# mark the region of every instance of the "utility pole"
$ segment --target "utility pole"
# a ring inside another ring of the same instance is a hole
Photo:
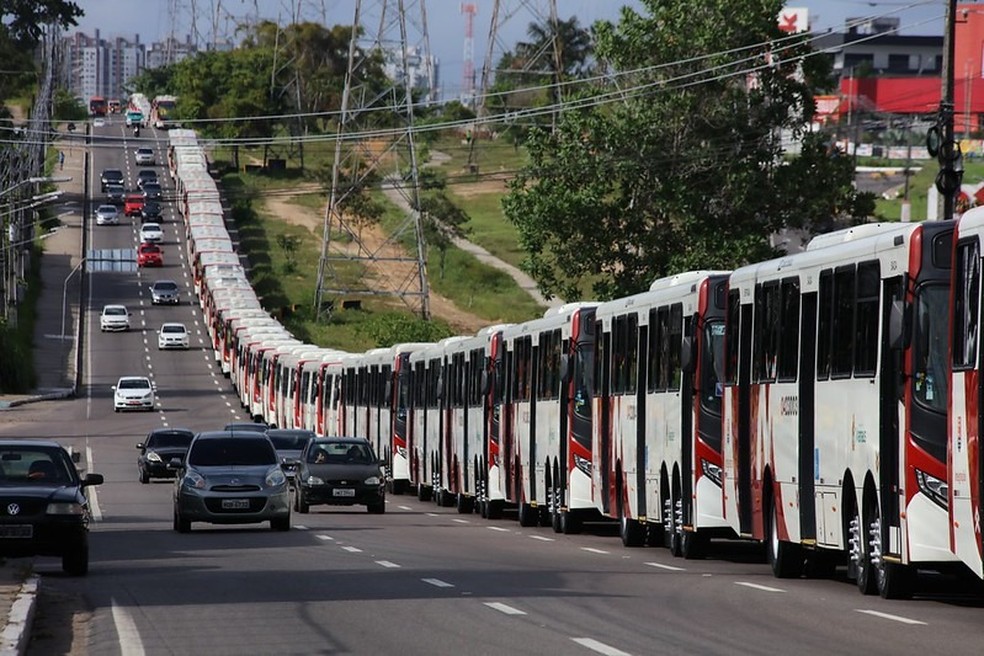
[[[954,101],[955,33],[957,0],[948,0],[945,20],[946,30],[944,34],[943,85],[937,128],[940,141],[938,149],[938,159],[942,167],[936,179],[936,185],[941,197],[942,211],[941,215],[943,220],[950,220],[954,219],[955,202],[960,189],[963,167],[959,144],[954,141]]]

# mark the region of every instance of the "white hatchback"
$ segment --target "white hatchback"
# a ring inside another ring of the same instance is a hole
[[[119,412],[123,410],[142,410],[153,411],[155,403],[155,389],[149,378],[141,376],[122,376],[112,388],[114,392],[114,411]]]
[[[127,308],[122,305],[111,304],[104,306],[100,318],[100,330],[104,332],[107,331],[128,331],[130,327],[130,314]]]
[[[159,243],[163,241],[163,232],[161,226],[157,223],[151,222],[143,223],[139,231],[139,241],[142,243]]]
[[[174,348],[189,349],[189,334],[185,324],[174,322],[172,323],[164,323],[161,327],[158,333],[158,346],[159,350]]]

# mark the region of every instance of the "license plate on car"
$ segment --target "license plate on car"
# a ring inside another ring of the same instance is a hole
[[[355,490],[350,488],[338,488],[333,490],[333,496],[338,497],[355,497]]]
[[[33,537],[33,525],[5,525],[0,527],[0,538],[29,538]]]
[[[223,499],[221,505],[222,508],[228,510],[244,510],[249,508],[249,499]]]

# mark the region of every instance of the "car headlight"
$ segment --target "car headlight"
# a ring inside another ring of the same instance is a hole
[[[271,469],[268,473],[265,479],[265,485],[268,487],[279,487],[284,485],[287,481],[286,476],[282,469],[278,465],[278,467]]]
[[[365,485],[372,486],[379,485],[382,479],[378,476],[372,476],[365,479],[364,482]]]
[[[186,472],[182,482],[185,486],[197,489],[206,489],[206,481],[201,475],[194,471],[190,470]]]
[[[592,464],[590,460],[582,457],[574,453],[574,463],[576,468],[586,475],[590,477],[592,472]]]
[[[146,459],[151,462],[162,463],[163,461],[159,454],[153,451],[148,451],[146,454]]]
[[[312,486],[319,485],[324,485],[324,481],[319,477],[310,474],[306,480],[307,484]]]
[[[948,483],[916,468],[915,472],[917,483],[920,491],[944,510],[948,509]]]
[[[69,515],[78,516],[83,515],[84,511],[81,504],[74,502],[60,502],[56,503],[49,503],[45,512],[50,515]]]

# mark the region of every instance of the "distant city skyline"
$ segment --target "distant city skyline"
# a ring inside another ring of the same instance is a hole
[[[76,0],[85,12],[77,29],[91,36],[97,28],[103,38],[123,37],[146,44],[162,41],[172,34],[180,42],[190,36],[201,48],[212,42],[213,30],[217,40],[233,38],[236,25],[244,19],[263,19],[289,23],[293,12],[300,6],[300,19],[321,22],[325,16],[329,25],[351,23],[355,4],[353,0],[207,0],[141,0],[139,13],[120,11],[119,0]],[[807,8],[813,32],[842,31],[846,18],[878,15],[897,16],[901,22],[901,35],[940,35],[946,3],[942,0],[915,1],[906,5],[896,2],[870,2],[863,0],[792,0],[786,6]],[[439,62],[442,91],[445,98],[457,97],[462,92],[465,42],[465,16],[460,12],[460,0],[431,0],[426,4],[432,52]],[[562,20],[577,16],[582,26],[589,27],[598,19],[618,20],[620,8],[625,4],[641,10],[640,0],[557,0],[557,13]],[[474,21],[473,59],[475,74],[479,78],[487,48],[487,40],[494,0],[468,0],[478,8]],[[526,38],[526,28],[536,17],[523,9],[504,24],[495,51],[499,52]],[[168,6],[177,6],[176,19],[172,26]],[[377,6],[381,0],[363,0],[363,8]],[[504,0],[504,6],[521,7],[519,0]],[[192,30],[192,7],[197,8],[194,34]],[[417,2],[407,2],[407,6],[419,12]],[[543,0],[528,5],[547,7]],[[218,21],[214,20],[216,6],[220,9]]]

